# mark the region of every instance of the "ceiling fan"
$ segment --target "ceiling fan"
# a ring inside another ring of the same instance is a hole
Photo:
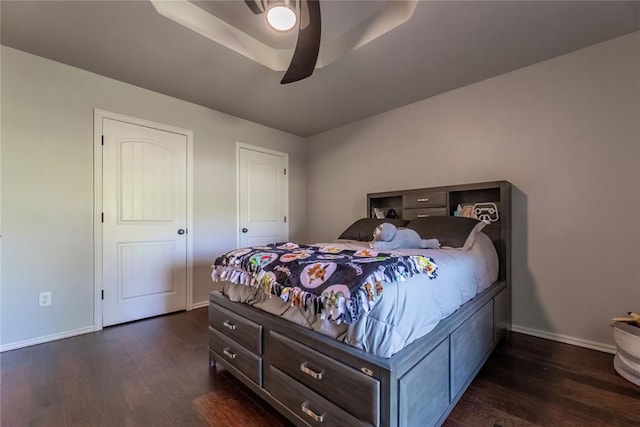
[[[321,17],[319,0],[243,0],[254,14],[260,14],[267,13],[267,20],[274,29],[281,31],[287,31],[295,26],[296,20],[296,14],[294,9],[297,9],[298,33],[296,45],[290,65],[282,79],[280,84],[286,84],[302,80],[312,75],[318,58],[321,36]]]

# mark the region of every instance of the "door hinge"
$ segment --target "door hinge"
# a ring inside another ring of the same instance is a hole
[[[287,170],[288,169],[284,168],[284,175],[287,175]]]
[[[104,135],[102,135],[101,138],[101,145],[104,146]]]
[[[101,299],[104,300],[104,290],[101,290]]]
[[[104,213],[101,213],[101,222],[104,223]]]
[[[284,216],[284,223],[288,222],[287,221],[287,216]]]

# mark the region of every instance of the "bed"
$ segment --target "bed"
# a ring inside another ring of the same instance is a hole
[[[452,217],[457,210],[471,206],[480,214],[488,212],[487,205],[495,207],[489,222],[464,249],[399,249],[394,255],[410,258],[421,257],[437,261],[437,275],[428,279],[422,274],[384,282],[384,288],[368,309],[362,310],[354,322],[339,322],[326,317],[321,310],[307,310],[250,286],[240,286],[230,279],[219,292],[211,292],[209,311],[210,336],[209,345],[211,367],[219,363],[296,425],[334,425],[415,426],[441,425],[512,322],[510,273],[511,241],[510,183],[503,181],[367,194],[368,216],[384,215],[419,224],[420,218]],[[332,251],[357,251],[367,244],[360,241],[341,240],[327,244]],[[452,218],[434,219],[429,223],[458,223]]]

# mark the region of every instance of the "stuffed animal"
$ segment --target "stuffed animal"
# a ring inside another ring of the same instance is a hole
[[[381,250],[406,249],[423,248],[428,249],[438,249],[440,246],[438,239],[421,239],[420,235],[414,230],[407,228],[398,228],[390,223],[382,223],[375,228],[373,235],[373,240],[370,245],[372,249]]]

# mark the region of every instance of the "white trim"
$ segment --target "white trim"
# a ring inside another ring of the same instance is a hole
[[[88,333],[94,332],[94,326],[90,326],[82,328],[43,336],[42,336],[21,341],[18,341],[0,345],[0,352],[3,352],[21,348],[44,343],[52,341],[71,337]]]
[[[192,304],[192,309],[196,309],[208,307],[210,301],[206,300],[204,301],[203,301],[195,303]]]
[[[103,202],[102,187],[103,166],[102,161],[102,148],[101,144],[104,112],[94,108],[94,330],[102,330],[102,301],[101,297],[102,283],[102,263],[103,259],[102,252],[103,234],[102,236],[101,215]]]
[[[285,164],[286,174],[284,196],[286,223],[285,223],[287,239],[289,239],[290,230],[289,199],[289,178],[290,174],[289,161],[289,157],[288,153],[278,151],[237,141],[236,142],[236,225],[236,247],[240,247],[240,196],[240,149],[242,148],[254,151],[277,156],[284,158]]]
[[[529,328],[513,324],[511,328],[512,331],[541,338],[590,349],[607,353],[615,354],[617,350],[615,346],[563,335]]]
[[[187,216],[186,221],[187,267],[186,311],[190,311],[193,307],[193,215],[193,131],[177,127],[98,109],[94,109],[94,238],[94,327],[91,329],[97,331],[102,329],[102,302],[101,298],[102,282],[102,250],[103,238],[100,214],[103,208],[102,182],[103,178],[102,147],[101,143],[103,131],[103,119],[110,119],[186,136],[187,142]]]
[[[186,224],[187,230],[187,265],[186,278],[187,282],[186,297],[186,310],[189,311],[193,309],[193,241],[194,231],[193,208],[193,131],[189,130],[182,130],[187,139],[187,212]]]

